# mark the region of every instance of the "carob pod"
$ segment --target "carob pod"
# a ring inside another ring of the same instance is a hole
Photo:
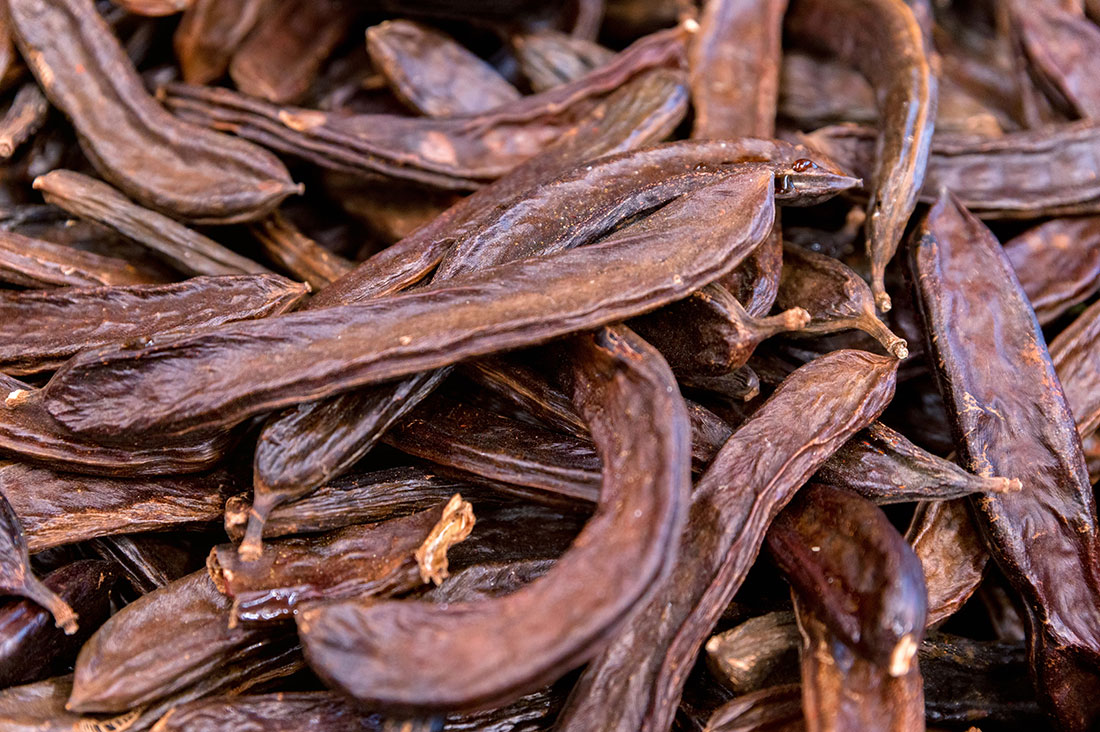
[[[73,354],[94,348],[119,344],[139,344],[152,337],[170,333],[195,332],[233,322],[264,317],[291,310],[308,293],[308,287],[276,275],[271,274],[192,278],[176,284],[85,288],[70,287],[26,292],[0,292],[0,370],[13,376],[57,369]]]
[[[964,502],[951,501],[918,507],[909,530],[909,538],[924,565],[929,593],[929,624],[938,623],[957,611],[977,588],[983,576],[988,557]],[[1093,306],[1088,309],[1056,339],[1051,342],[1049,351],[1080,436],[1087,446],[1100,423],[1098,392],[1090,386],[1096,379],[1096,369],[1088,365],[1100,341],[1100,308]],[[921,226],[914,231],[914,238],[928,235],[927,227]]]
[[[939,500],[957,498],[976,493],[1021,490],[1022,484],[1019,478],[987,477],[967,472],[954,463],[939,457],[915,445],[898,432],[880,422],[875,422],[839,449],[815,475],[815,481],[854,491],[880,505],[920,500]]]
[[[479,506],[490,499],[486,492],[473,484],[438,475],[429,467],[406,466],[363,473],[353,472],[333,480],[310,494],[283,504],[273,510],[264,526],[264,538],[327,531],[352,525],[372,523],[428,509],[457,492],[476,501]],[[225,502],[224,516],[225,530],[231,540],[238,542],[243,538],[251,509],[249,494],[238,494]]]
[[[820,464],[849,437],[877,417],[893,395],[897,363],[894,359],[857,351],[837,351],[797,369],[728,440],[694,490],[682,546],[671,574],[583,672],[558,723],[560,730],[631,730],[666,730],[670,725],[694,658],[758,554],[769,523]],[[773,448],[763,452],[748,447],[769,440]],[[791,414],[801,415],[792,423]]]
[[[548,145],[544,150],[496,181],[460,200],[433,220],[400,241],[362,262],[311,300],[310,307],[323,307],[354,302],[399,291],[425,278],[459,238],[477,231],[489,217],[522,200],[527,191],[544,180],[555,177],[585,160],[643,147],[663,139],[680,121],[686,112],[687,92],[681,73],[667,70],[655,70],[627,83],[593,111],[592,115],[575,129]]]
[[[1082,217],[1057,219],[1043,223],[1005,242],[1005,251],[1040,323],[1045,326],[1074,306],[1089,299],[1100,287],[1100,217]]]
[[[1055,2],[1026,3],[1012,0],[1004,4],[1014,32],[1027,58],[1029,71],[1055,106],[1074,117],[1096,119],[1100,114],[1100,87],[1097,76],[1097,54],[1100,50],[1100,29],[1080,12],[1071,12]]]
[[[45,463],[63,470],[110,476],[142,476],[197,472],[213,468],[237,437],[231,432],[223,432],[193,441],[146,448],[132,442],[128,445],[111,447],[75,437],[47,413],[40,400],[40,391],[14,378],[0,373],[0,425],[0,453],[34,462]]]
[[[885,732],[924,732],[924,700],[921,674],[916,663],[909,663],[901,674],[894,674],[886,667],[861,656],[836,636],[815,611],[796,598],[795,613],[803,637],[801,657],[803,712],[806,732],[877,730]]]
[[[655,350],[621,326],[572,339],[568,346],[575,405],[584,416],[604,462],[604,480],[596,512],[571,546],[546,575],[508,596],[446,607],[424,603],[383,602],[370,605],[338,603],[308,610],[298,616],[298,626],[310,665],[328,683],[358,699],[410,711],[472,708],[507,701],[544,685],[590,657],[656,581],[666,574],[683,526],[690,487],[688,418],[671,373]],[[603,590],[595,593],[586,578],[599,576]]]
[[[67,635],[54,626],[49,612],[28,600],[6,602],[0,606],[0,688],[37,681],[54,673],[65,671],[85,641],[110,615],[110,592],[118,576],[116,568],[104,561],[86,559],[73,562],[53,571],[43,579],[43,584],[72,608],[79,618],[80,630],[72,635]]]
[[[266,255],[285,271],[297,279],[307,283],[316,291],[326,286],[351,270],[354,265],[343,257],[329,250],[303,234],[293,223],[277,211],[264,219],[250,225],[250,231],[260,243]]]
[[[514,35],[511,39],[512,50],[520,70],[534,91],[541,92],[581,77],[589,71],[606,63],[615,54],[611,50],[594,42],[556,31],[540,30],[533,32]]]
[[[227,68],[233,53],[250,31],[270,4],[272,0],[244,0],[228,3],[217,0],[194,0],[184,13],[174,35],[174,47],[184,79],[187,83],[198,84],[209,83],[223,74]]]
[[[186,549],[180,549],[160,539],[155,535],[134,534],[93,538],[86,545],[96,555],[115,564],[137,594],[144,595],[166,586],[185,575],[190,568],[186,565],[188,557]]]
[[[283,641],[270,643],[261,652],[221,665],[204,676],[196,683],[157,702],[117,714],[86,714],[70,710],[67,705],[73,688],[73,675],[70,674],[0,691],[0,723],[9,732],[70,732],[74,730],[94,732],[112,732],[119,729],[128,732],[143,732],[151,728],[163,715],[176,706],[217,694],[239,695],[248,691],[263,691],[302,670],[303,664],[300,651],[295,644]]]
[[[731,691],[740,696],[773,685],[772,676],[782,673],[783,665],[797,665],[797,650],[801,640],[792,611],[777,611],[750,619],[729,630],[711,637],[705,645],[706,663],[716,680]]]
[[[420,405],[383,435],[385,443],[415,457],[491,479],[593,502],[597,500],[601,483],[601,465],[597,451],[590,438],[581,438],[525,423],[436,395]]]
[[[161,281],[122,259],[98,254],[25,236],[12,231],[1,231],[0,236],[0,281],[31,288],[45,288],[61,286],[89,287],[153,284]]]
[[[270,272],[265,267],[234,252],[168,217],[134,204],[108,184],[70,170],[55,170],[34,180],[33,187],[42,192],[46,201],[73,214],[111,227],[130,239],[150,249],[154,254],[186,275],[215,275],[256,274]]]
[[[715,710],[707,721],[705,732],[802,732],[806,729],[803,716],[801,686],[797,684],[785,684],[764,688],[736,697]]]
[[[279,632],[261,628],[229,627],[231,601],[217,591],[206,570],[202,569],[141,597],[118,612],[96,631],[82,648],[77,660],[72,690],[66,709],[83,713],[119,713],[156,702],[197,683],[229,662],[243,660],[274,644]]]
[[[677,374],[712,376],[721,376],[743,366],[761,341],[784,332],[799,332],[811,322],[811,316],[807,311],[797,307],[772,316],[758,318],[750,315],[732,294],[719,284],[711,283],[682,301],[632,321],[632,327],[659,349]]]
[[[52,103],[72,121],[86,155],[100,173],[141,204],[198,223],[226,223],[259,218],[288,196],[299,191],[279,159],[256,145],[173,118],[149,96],[129,59],[90,0],[16,0],[8,5],[17,46]]]
[[[61,472],[39,465],[12,462],[0,464],[0,490],[6,497],[24,527],[28,548],[31,553],[103,536],[170,528],[219,521],[226,500],[244,485],[232,472],[222,469],[187,476],[159,477],[152,479],[103,477]]]
[[[1009,132],[997,138],[953,133],[937,134],[931,149],[921,199],[932,203],[941,188],[947,188],[974,214],[983,218],[1030,218],[1100,212],[1100,185],[1090,169],[1077,163],[1100,154],[1100,126],[1090,120],[1047,126],[1041,129]],[[799,137],[800,141],[828,156],[856,175],[867,176],[872,169],[875,134],[873,130],[855,125],[843,125],[823,128]],[[1054,171],[1053,175],[1035,175],[1037,170]]]
[[[855,272],[836,259],[789,244],[783,247],[783,267],[776,300],[779,306],[785,308],[802,307],[810,314],[810,322],[801,329],[808,334],[824,334],[852,328],[863,330],[880,342],[885,349],[900,360],[909,356],[908,342],[893,333],[876,315],[871,292]]]
[[[0,159],[8,159],[25,142],[41,129],[47,118],[49,105],[44,95],[35,82],[27,82],[18,90],[6,112],[0,120]]]
[[[629,81],[657,69],[677,69],[683,64],[683,30],[669,29],[641,39],[607,64],[573,83],[515,101],[480,115],[439,119],[383,115],[337,115],[318,110],[282,107],[224,89],[171,84],[166,87],[166,102],[175,114],[218,129],[230,128],[243,137],[331,169],[376,178],[379,174],[447,190],[473,190],[503,175],[545,148],[550,141],[576,128],[610,93]]]
[[[1056,372],[1065,394],[1066,401],[1074,417],[1078,433],[1083,438],[1095,433],[1100,424],[1100,305],[1095,303],[1083,312],[1050,343],[1049,352]]]
[[[692,137],[702,139],[734,138],[744,136],[773,137],[779,90],[783,17],[787,9],[788,0],[757,0],[747,3],[734,0],[708,0],[703,6],[698,32],[693,39],[689,52],[693,105],[695,110]]]
[[[237,88],[246,94],[277,103],[295,103],[308,93],[328,56],[344,39],[357,12],[356,4],[345,0],[278,0],[269,12],[260,16],[256,26],[234,53],[229,65],[229,74]]]
[[[920,560],[879,508],[855,493],[811,482],[773,521],[766,538],[769,552],[787,578],[802,605],[813,605],[813,612],[844,644],[866,659],[886,669],[892,677],[908,674],[924,632],[927,600]]]
[[[518,100],[521,94],[491,66],[446,35],[428,27],[408,20],[389,20],[367,29],[366,40],[371,59],[395,95],[412,110],[430,117],[475,115]]]
[[[871,267],[871,284],[875,305],[883,312],[890,310],[891,300],[885,289],[885,268],[894,255],[922,187],[932,138],[937,98],[936,79],[922,37],[922,30],[910,8],[901,0],[795,0],[786,18],[787,31],[816,48],[833,52],[865,74],[874,89],[882,121],[876,140],[873,173],[868,177],[872,190],[866,222],[866,238]]]
[[[464,540],[475,526],[472,506],[456,493],[449,502],[409,516],[367,525],[358,525],[310,537],[278,540],[257,562],[242,562],[233,544],[218,545],[211,550],[207,565],[212,580],[221,592],[232,599],[230,625],[268,623],[289,620],[309,604],[316,602],[403,594],[426,582],[441,583],[448,575],[447,551],[452,545]]]
[[[1074,422],[1034,315],[999,243],[956,199],[945,195],[928,214],[926,232],[912,246],[911,263],[941,390],[956,429],[961,457],[978,474],[1011,473],[1025,481],[1024,491],[985,495],[971,502],[987,546],[1025,605],[1032,670],[1042,703],[1065,729],[1088,729],[1100,716],[1100,561],[1094,500]]]

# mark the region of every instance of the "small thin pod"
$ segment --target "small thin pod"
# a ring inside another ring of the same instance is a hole
[[[911,9],[901,0],[794,0],[786,19],[788,32],[814,47],[833,52],[857,68],[867,77],[875,91],[882,122],[877,139],[866,228],[871,270],[871,286],[876,306],[885,313],[892,305],[885,288],[885,269],[895,253],[922,186],[931,145],[937,98],[936,80],[923,39],[923,32]]]
[[[46,201],[73,214],[111,227],[130,239],[150,249],[156,255],[180,271],[192,275],[224,275],[269,273],[265,267],[234,252],[168,217],[134,204],[111,186],[88,176],[70,170],[55,170],[34,180],[33,188],[42,192]]]
[[[810,322],[801,329],[806,333],[822,334],[857,328],[871,335],[882,344],[885,349],[899,359],[907,358],[909,354],[907,342],[893,333],[876,315],[871,292],[857,274],[839,260],[786,243],[783,249],[783,266],[776,301],[783,308],[803,307],[810,314]]]
[[[1021,490],[1021,479],[976,475],[915,445],[901,434],[880,422],[876,422],[847,443],[825,463],[815,476],[816,481],[854,491],[880,505],[918,500],[940,500],[957,498],[976,493]]]

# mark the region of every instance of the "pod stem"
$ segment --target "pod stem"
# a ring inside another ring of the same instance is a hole
[[[238,547],[238,557],[245,562],[251,562],[259,559],[263,552],[262,540],[263,532],[266,521],[270,513],[275,507],[277,502],[274,493],[255,491],[252,505],[248,513],[248,523],[244,537]]]
[[[895,334],[877,317],[873,313],[869,313],[864,317],[859,319],[859,325],[860,329],[872,336],[881,343],[886,350],[899,360],[909,357],[909,351],[907,342]]]
[[[66,635],[72,635],[78,630],[77,615],[68,604],[33,575],[27,574],[24,578],[23,584],[16,592],[20,595],[36,603],[49,611],[54,618],[56,627],[63,629]]]

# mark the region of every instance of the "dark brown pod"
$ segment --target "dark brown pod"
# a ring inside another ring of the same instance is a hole
[[[589,437],[581,438],[525,423],[441,397],[433,397],[388,431],[383,438],[384,442],[412,456],[494,480],[595,502],[600,489],[601,462]]]
[[[204,84],[215,80],[225,72],[233,53],[270,4],[272,0],[244,0],[228,3],[217,0],[194,0],[184,13],[174,37],[174,47],[185,81],[194,84]]]
[[[0,604],[0,688],[37,681],[54,673],[65,671],[84,642],[110,615],[109,593],[118,576],[110,563],[97,560],[80,560],[57,569],[44,578],[43,584],[70,606],[80,619],[80,629],[76,634],[66,635],[54,627],[49,612],[27,600]]]
[[[1079,435],[1084,438],[1094,433],[1100,425],[1100,305],[1094,303],[1082,313],[1051,342],[1049,350],[1053,364],[1063,388],[1067,404],[1073,414]]]
[[[175,119],[150,98],[131,63],[90,0],[18,0],[9,7],[18,48],[52,103],[68,116],[76,128],[84,151],[100,173],[141,204],[196,222],[223,223],[259,218],[289,195],[299,191],[279,159],[255,145]]]
[[[843,446],[822,467],[815,476],[815,481],[854,491],[880,505],[919,500],[939,500],[957,498],[976,493],[1020,490],[1022,485],[1019,479],[976,475],[915,445],[898,432],[877,421]]]
[[[924,729],[924,698],[921,674],[916,663],[908,663],[902,673],[895,675],[889,668],[864,658],[835,636],[819,615],[796,598],[795,603],[796,616],[803,638],[801,653],[802,693],[806,732],[877,730],[884,732],[919,732]]]
[[[335,479],[318,488],[310,494],[284,503],[273,509],[264,525],[264,538],[295,534],[321,532],[361,523],[371,523],[428,509],[457,492],[482,504],[489,497],[472,484],[438,475],[428,468],[401,467],[365,473],[352,473]],[[242,539],[252,510],[250,496],[241,493],[225,502],[225,531],[234,542]]]
[[[883,513],[869,501],[851,492],[813,483],[805,487],[771,525],[766,539],[769,550],[803,604],[812,604],[819,619],[848,646],[897,677],[908,673],[923,635],[926,622],[927,600],[921,563],[913,551]]]
[[[1030,655],[1040,700],[1065,729],[1089,729],[1100,716],[1100,615],[1090,609],[1100,605],[1100,550],[1094,500],[1074,422],[1033,312],[1001,247],[991,233],[953,198],[945,196],[935,205],[917,232],[910,260],[942,392],[957,433],[960,456],[978,474],[1009,473],[1025,480],[1024,491],[984,495],[971,502],[987,546],[1024,604],[1028,617]]]
[[[240,275],[233,276],[193,278],[177,284],[89,288],[68,288],[22,292],[0,292],[0,370],[13,375],[28,374],[57,368],[73,354],[93,348],[117,344],[139,344],[156,335],[195,332],[242,320],[265,317],[289,310],[307,294],[307,286],[276,275]]]
[[[152,284],[160,281],[124,260],[32,238],[10,231],[2,231],[0,235],[0,280],[24,287],[37,288],[61,286],[89,287]]]
[[[695,115],[692,137],[699,139],[719,139],[746,136],[773,137],[778,99],[783,18],[787,8],[787,0],[760,0],[746,4],[735,0],[709,0],[704,4],[697,34],[693,39],[689,55],[693,104]]]
[[[280,267],[298,280],[308,283],[314,291],[319,290],[353,269],[353,264],[344,258],[332,252],[306,236],[285,217],[277,211],[261,221],[250,225],[250,230],[259,241],[268,257]]]
[[[39,130],[46,120],[50,104],[35,82],[26,82],[16,93],[10,105],[0,120],[0,159],[9,159],[16,150]]]
[[[866,76],[875,91],[882,122],[878,133],[866,224],[868,254],[871,261],[871,284],[875,305],[884,312],[891,308],[890,298],[885,289],[885,269],[897,249],[923,183],[932,137],[937,99],[937,87],[920,26],[909,7],[897,0],[796,0],[786,18],[787,31],[813,47],[835,53]]]
[[[577,684],[558,723],[560,730],[591,730],[633,732],[669,729],[684,685],[698,651],[740,585],[758,553],[772,519],[831,452],[878,416],[893,395],[897,361],[861,351],[839,351],[825,355],[795,371],[725,444],[695,488],[682,545],[671,574],[586,669]],[[759,444],[771,444],[770,450],[758,450]]]
[[[404,239],[361,263],[352,271],[321,291],[311,300],[310,307],[323,307],[354,302],[399,291],[425,278],[460,237],[474,233],[498,212],[522,200],[529,189],[572,168],[582,161],[631,150],[659,141],[671,131],[687,111],[687,91],[681,73],[658,69],[629,82],[610,96],[574,133],[563,136],[498,180],[462,199],[442,214]]]
[[[344,0],[277,0],[272,8],[260,17],[256,26],[234,53],[229,65],[229,74],[237,88],[247,94],[278,103],[295,103],[308,93],[325,61],[347,34],[357,11],[355,4]]]
[[[630,325],[661,351],[677,375],[721,376],[743,366],[761,341],[780,333],[803,330],[811,321],[810,314],[801,308],[793,308],[772,316],[758,318],[750,315],[732,294],[719,284],[712,283],[684,300],[632,321]]]
[[[1047,126],[1042,129],[1009,132],[999,137],[991,137],[949,133],[937,134],[929,156],[926,179],[921,198],[931,203],[941,188],[950,189],[967,209],[984,218],[1024,218],[1097,213],[1100,209],[1100,184],[1089,166],[1080,165],[1079,161],[1093,158],[1100,147],[1100,127],[1090,120]],[[803,141],[841,164],[856,175],[868,176],[873,168],[875,131],[852,124],[823,128],[803,137]],[[1058,170],[1056,176],[1035,176],[1035,170]]]
[[[705,732],[802,732],[806,729],[803,716],[801,686],[797,684],[785,684],[765,688],[736,697],[714,711],[707,721]]]
[[[543,685],[586,659],[666,570],[682,526],[690,482],[689,422],[670,371],[655,351],[623,327],[573,339],[569,352],[574,364],[574,401],[586,420],[606,466],[598,508],[574,543],[546,575],[510,595],[471,603],[443,606],[424,603],[383,602],[370,605],[339,603],[305,611],[297,620],[309,662],[327,682],[361,700],[417,711],[474,707],[514,698]]]
[[[46,463],[63,470],[109,476],[141,476],[197,472],[213,467],[236,438],[230,431],[192,441],[146,448],[135,441],[126,446],[109,447],[75,437],[47,413],[41,402],[38,390],[0,372],[0,395],[6,395],[0,402],[0,452],[30,461]]]
[[[155,534],[133,534],[98,537],[90,540],[87,545],[97,556],[112,562],[119,568],[119,572],[139,595],[147,594],[165,586],[187,574],[191,568],[189,551]]]
[[[132,240],[150,249],[154,254],[185,274],[202,275],[258,274],[268,272],[265,267],[234,252],[168,217],[134,204],[111,186],[88,176],[70,170],[55,170],[34,180],[33,187],[42,192],[46,201],[75,215],[107,225]]]
[[[792,611],[779,611],[752,618],[729,630],[711,637],[705,645],[707,665],[719,683],[739,695],[753,692],[776,683],[771,677],[782,673],[783,666],[797,664],[797,650],[801,640]]]
[[[327,168],[377,179],[379,174],[442,189],[473,190],[503,175],[542,150],[553,140],[578,128],[611,92],[633,79],[657,69],[677,69],[683,64],[683,29],[670,29],[641,39],[605,65],[573,83],[536,95],[528,96],[480,115],[439,119],[381,115],[339,115],[316,110],[281,107],[223,89],[172,84],[167,87],[166,102],[175,113],[214,128],[234,130],[239,135]]]
[[[288,621],[308,603],[404,594],[426,582],[441,583],[448,575],[447,551],[453,545],[465,539],[475,525],[472,506],[456,493],[449,502],[415,514],[374,524],[353,526],[313,537],[284,539],[271,543],[268,550],[257,561],[243,562],[233,544],[221,544],[212,549],[207,564],[212,579],[220,591],[232,599],[230,625]]]
[[[785,245],[783,251],[783,267],[776,301],[781,308],[802,307],[810,314],[810,322],[802,328],[802,332],[823,334],[854,328],[860,329],[876,338],[888,352],[901,360],[909,356],[908,343],[896,335],[877,317],[871,292],[860,277],[840,261],[793,245]]]
[[[579,78],[591,70],[604,64],[613,56],[614,52],[594,42],[552,30],[541,30],[511,37],[512,47],[521,71],[534,91],[544,91]]]
[[[301,671],[303,664],[299,648],[284,641],[268,644],[263,651],[219,666],[194,684],[157,702],[117,714],[81,714],[67,708],[73,685],[72,674],[0,691],[0,723],[7,732],[70,732],[74,730],[143,732],[149,729],[171,708],[212,695],[223,694],[234,696],[250,691],[263,691],[277,685],[285,678]]]
[[[229,627],[231,601],[219,593],[205,568],[143,596],[117,613],[98,629],[83,647],[77,660],[73,686],[66,708],[76,712],[118,713],[155,702],[195,684],[231,661],[241,660],[274,645],[270,630]]]
[[[431,117],[442,117],[478,114],[515,101],[520,98],[519,92],[490,65],[441,32],[408,20],[389,20],[367,29],[367,46],[371,59],[395,95],[415,112]]]
[[[1039,80],[1048,98],[1059,108],[1074,117],[1095,119],[1100,116],[1100,81],[1098,77],[1097,54],[1100,50],[1100,29],[1077,8],[1077,12],[1069,11],[1055,2],[1024,3],[1014,0],[1005,4],[1013,29],[1028,60],[1028,71]]]
[[[29,551],[33,553],[54,547],[99,537],[133,532],[152,531],[215,521],[220,518],[226,499],[242,487],[240,478],[223,469],[188,476],[160,477],[153,479],[129,478],[109,478],[59,472],[46,467],[20,463],[0,463],[0,490],[7,498],[24,527]]]

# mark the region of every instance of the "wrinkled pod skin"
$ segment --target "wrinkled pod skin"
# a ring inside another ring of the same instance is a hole
[[[1033,312],[1000,244],[956,199],[947,194],[939,200],[916,231],[910,261],[937,378],[956,433],[960,456],[967,467],[982,475],[1013,474],[1025,482],[1023,491],[989,494],[970,500],[986,546],[1024,605],[1030,659],[1041,703],[1066,730],[1086,730],[1100,718],[1100,552],[1095,503],[1074,421]]]

